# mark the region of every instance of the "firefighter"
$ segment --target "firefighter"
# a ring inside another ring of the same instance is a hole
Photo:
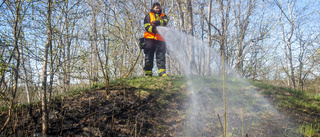
[[[144,48],[145,58],[145,69],[144,67],[145,72],[145,76],[148,77],[152,76],[152,70],[153,66],[154,54],[156,54],[156,61],[158,69],[158,75],[162,77],[166,77],[167,76],[166,71],[166,64],[165,66],[166,61],[165,57],[166,53],[166,44],[164,39],[157,31],[156,27],[159,26],[167,26],[168,22],[167,16],[166,15],[162,13],[161,6],[158,2],[152,3],[152,7],[150,11],[146,16],[144,20],[145,33],[144,34],[146,45]]]

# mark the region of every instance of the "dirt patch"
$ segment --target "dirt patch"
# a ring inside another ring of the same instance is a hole
[[[173,136],[176,130],[176,126],[175,125],[178,114],[179,105],[182,104],[179,99],[173,93],[170,99],[170,105],[162,104],[157,95],[140,96],[139,89],[133,88],[121,88],[118,86],[110,87],[110,93],[107,95],[104,88],[90,91],[76,96],[56,99],[52,101],[50,105],[49,122],[49,127],[48,136],[121,136]],[[22,106],[21,108],[17,109],[11,122],[8,126],[0,135],[7,136],[41,136],[41,115],[40,103],[35,103],[29,106]],[[2,111],[0,125],[4,124],[8,114]]]

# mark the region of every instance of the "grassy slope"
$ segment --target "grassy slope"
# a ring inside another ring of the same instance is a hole
[[[149,78],[137,77],[122,80],[118,80],[111,83],[112,87],[118,87],[118,89],[113,92],[116,95],[111,95],[109,99],[114,99],[119,95],[118,101],[113,101],[116,103],[127,98],[120,97],[120,90],[121,92],[121,96],[131,97],[128,102],[138,100],[143,103],[148,104],[144,106],[148,112],[142,112],[143,110],[138,110],[135,112],[130,113],[130,115],[143,115],[144,123],[149,126],[140,128],[152,128],[152,130],[156,130],[156,132],[148,131],[143,134],[147,136],[156,133],[162,135],[172,136],[180,132],[185,133],[181,127],[185,120],[185,115],[183,112],[188,105],[181,105],[187,101],[190,94],[186,91],[188,86],[184,77],[176,76],[171,76],[166,78],[154,77]],[[242,80],[231,78],[227,78],[227,88],[231,91],[241,92],[244,90],[258,90],[262,93],[264,97],[268,98],[277,109],[301,124],[300,129],[302,134],[309,136],[313,136],[320,135],[319,130],[320,101],[319,97],[312,96],[305,93],[285,88],[272,86],[267,84],[256,82],[250,82],[255,86],[249,85],[245,85],[248,83]],[[222,81],[220,77],[195,77],[192,82],[196,91],[203,91],[203,85],[208,85],[214,89],[221,90],[222,86]],[[69,98],[69,100],[76,104],[77,99],[89,93],[91,97],[95,96],[93,88],[101,88],[101,85],[96,85],[85,90],[85,92],[80,89],[75,90],[68,94],[59,96],[55,100],[59,101],[62,98]],[[128,106],[128,108],[140,107],[142,104],[120,104],[120,106]],[[105,97],[100,99],[98,99],[101,103],[114,102],[110,101],[105,102]],[[130,134],[133,135],[134,124],[131,127]],[[121,88],[125,88],[126,94],[125,96],[122,92]],[[148,118],[144,117],[151,114],[155,115]],[[131,123],[135,123],[134,119],[130,119]],[[232,100],[236,100],[237,98],[233,96]],[[110,109],[114,105],[109,105]],[[58,114],[63,114],[61,110]],[[127,116],[124,120],[128,119]],[[63,115],[59,117],[64,117]],[[176,126],[171,126],[176,124]],[[121,115],[122,113],[117,114]]]
[[[295,90],[287,88],[274,86],[259,82],[251,82],[252,84],[258,88],[262,93],[266,97],[273,102],[273,105],[276,106],[279,111],[286,114],[300,124],[299,131],[305,136],[320,136],[320,97],[309,94],[305,92],[302,92]]]
[[[314,136],[320,134],[320,130],[318,130],[320,127],[320,97],[314,96],[304,92],[300,92],[289,88],[278,87],[255,81],[248,84],[243,80],[232,78],[227,78],[227,88],[230,90],[235,90],[239,91],[244,90],[258,90],[263,96],[269,100],[276,109],[285,114],[288,118],[292,119],[300,124],[299,131],[302,135],[309,136]],[[157,89],[164,91],[165,95],[159,98],[162,98],[167,95],[168,97],[172,93],[181,90],[181,88],[186,88],[185,80],[181,77],[175,78],[177,77],[164,78],[158,79],[158,77],[154,77],[149,79],[141,78],[135,78],[126,80],[127,85],[142,89],[146,88]],[[201,86],[206,85],[210,85],[211,89],[212,88],[222,89],[222,83],[221,78],[217,77],[198,77],[192,79],[196,90],[201,90]],[[170,100],[167,100],[167,104],[170,104]],[[235,100],[234,96],[231,100]],[[145,92],[149,95],[151,93]],[[180,96],[187,97],[182,95]]]
[[[310,114],[311,115],[320,115],[320,96],[314,96],[309,94],[305,92],[300,92],[292,89],[274,86],[263,83],[257,82],[252,82],[252,84],[259,88],[261,88],[260,89],[264,95],[271,97],[276,102],[279,107],[282,107],[292,109]]]

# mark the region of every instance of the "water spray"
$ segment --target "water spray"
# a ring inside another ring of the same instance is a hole
[[[166,41],[169,52],[172,52],[173,57],[180,69],[186,77],[189,94],[188,95],[189,99],[187,103],[188,106],[185,111],[181,111],[181,115],[186,116],[181,121],[181,125],[182,132],[175,133],[178,136],[185,136],[189,137],[200,136],[216,136],[220,135],[226,137],[228,133],[232,136],[247,136],[249,131],[251,136],[276,136],[280,134],[288,136],[294,136],[298,135],[293,124],[271,105],[271,103],[262,95],[257,90],[254,86],[244,79],[243,80],[236,70],[225,64],[227,64],[226,54],[223,49],[219,51],[207,45],[202,41],[181,31],[170,28],[162,27],[157,27],[157,29]],[[192,75],[193,69],[192,71],[190,65],[191,59],[189,58],[191,52],[194,52],[194,63],[199,67],[206,67],[204,68],[198,68],[203,72],[199,72],[199,75],[209,76],[211,77],[199,77]],[[201,65],[207,62],[207,66]],[[218,114],[223,114],[224,118],[222,120],[222,116]],[[228,84],[228,91],[225,89]],[[217,114],[218,118],[214,115],[211,114]],[[228,113],[228,122],[227,119],[227,111]],[[211,59],[207,59],[208,55]],[[241,125],[238,121],[242,121]]]

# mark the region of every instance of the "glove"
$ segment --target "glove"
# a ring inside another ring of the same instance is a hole
[[[158,20],[154,20],[156,21],[152,21],[152,24],[156,25],[154,26],[159,26],[160,25],[160,21]]]
[[[153,26],[152,31],[154,33],[158,33],[157,28],[156,30],[156,26]]]

